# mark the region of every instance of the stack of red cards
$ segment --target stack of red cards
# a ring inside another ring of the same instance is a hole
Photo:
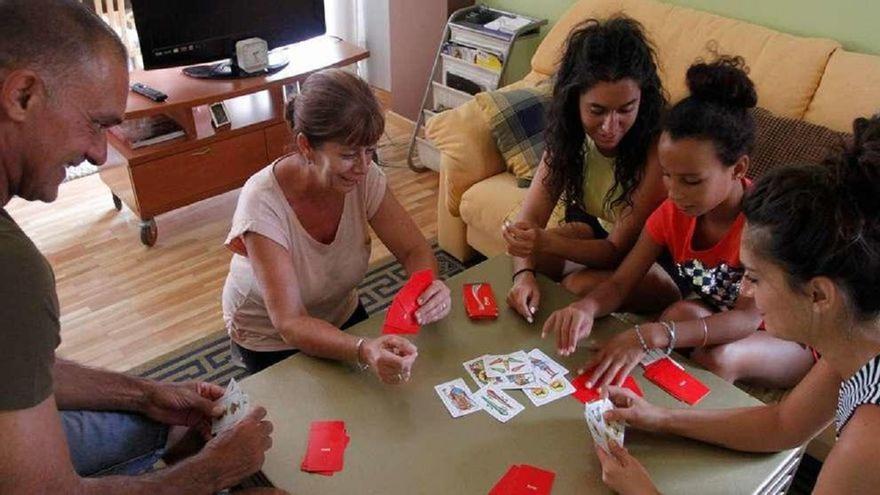
[[[317,421],[311,423],[307,451],[301,463],[301,470],[307,472],[330,476],[343,469],[344,452],[350,440],[347,434],[344,421]]]
[[[600,392],[594,387],[588,387],[587,382],[591,377],[595,366],[577,377],[572,382],[575,388],[573,395],[576,399],[582,403],[592,402],[601,398]],[[641,397],[645,396],[639,386],[632,376],[628,376],[624,382],[623,387],[631,390]]]
[[[491,286],[487,283],[473,283],[471,284],[465,284],[463,288],[464,303],[467,314],[472,319],[493,319],[498,317],[498,308]]]
[[[488,495],[539,495],[550,494],[555,477],[555,473],[532,466],[524,464],[511,466],[506,473],[490,491]]]
[[[433,272],[429,270],[423,270],[413,274],[407,283],[396,295],[387,312],[382,332],[384,334],[414,334],[418,333],[420,326],[415,317],[415,312],[419,307],[417,299],[431,284],[434,280]]]
[[[644,376],[674,397],[690,405],[694,405],[709,393],[710,389],[683,369],[683,367],[668,357],[664,357],[645,366]]]

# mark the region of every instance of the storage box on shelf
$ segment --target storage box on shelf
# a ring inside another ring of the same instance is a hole
[[[519,79],[529,70],[527,64],[519,71],[511,70],[511,60],[523,56],[514,51],[522,46],[531,53],[537,45],[538,29],[547,21],[527,17],[481,6],[475,6],[456,11],[450,16],[438,49],[421,105],[423,111],[418,115],[411,138],[407,157],[410,168],[419,171],[426,170],[413,164],[413,156],[417,151],[421,163],[427,168],[439,171],[440,152],[423,136],[422,127],[427,120],[440,112],[460,106],[480,92],[493,90],[505,84]],[[523,25],[509,32],[486,28],[487,23],[501,17],[522,19]],[[533,43],[522,43],[530,38]]]

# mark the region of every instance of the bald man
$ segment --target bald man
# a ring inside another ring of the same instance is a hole
[[[51,266],[3,208],[12,197],[50,202],[56,198],[67,167],[86,159],[97,165],[106,161],[106,129],[123,120],[128,90],[128,77],[125,48],[110,28],[75,0],[0,0],[0,273],[0,494],[77,493],[212,493],[235,484],[258,470],[271,443],[272,424],[265,420],[265,410],[259,407],[233,428],[211,439],[206,427],[219,412],[213,403],[225,392],[218,386],[205,383],[162,383],[84,367],[54,357],[60,340],[59,308]],[[199,440],[184,459],[177,455],[171,467],[153,471],[152,466],[165,454],[171,438],[191,437],[198,431]]]

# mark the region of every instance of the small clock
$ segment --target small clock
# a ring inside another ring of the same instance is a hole
[[[260,38],[248,38],[236,42],[236,53],[237,63],[240,68],[246,72],[251,73],[255,73],[265,70],[268,66],[268,45],[266,41]]]

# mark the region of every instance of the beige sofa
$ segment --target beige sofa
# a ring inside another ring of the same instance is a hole
[[[849,52],[832,40],[798,37],[756,25],[651,0],[583,0],[574,4],[557,22],[537,50],[531,61],[532,71],[522,80],[508,87],[532,86],[551,77],[555,71],[561,48],[572,26],[591,17],[603,18],[617,12],[623,12],[643,23],[657,48],[662,80],[674,102],[686,94],[684,75],[687,67],[697,58],[710,56],[705,48],[710,40],[716,40],[720,52],[744,56],[759,94],[759,105],[780,116],[799,119],[841,131],[849,131],[853,118],[880,111],[880,57]],[[517,187],[513,175],[506,172],[485,118],[475,101],[471,101],[457,108],[443,113],[428,121],[427,135],[441,152],[440,190],[438,213],[439,246],[461,260],[468,260],[477,250],[488,257],[505,251],[499,228],[503,218],[520,204],[526,191]]]

